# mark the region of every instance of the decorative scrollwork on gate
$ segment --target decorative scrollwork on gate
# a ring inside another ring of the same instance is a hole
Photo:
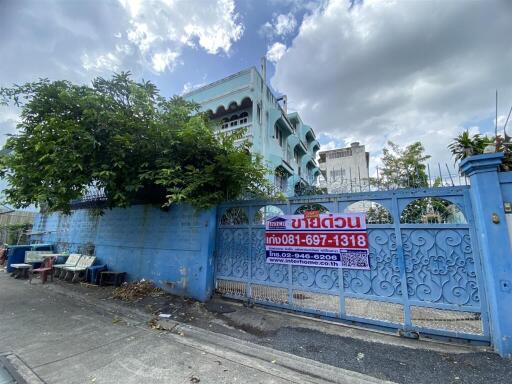
[[[292,266],[292,282],[293,286],[297,287],[323,290],[328,291],[334,291],[339,289],[339,277],[337,268],[322,268],[314,267]]]
[[[435,303],[441,303],[472,306],[478,306],[480,301],[479,293],[471,243],[469,229],[463,228],[459,229],[402,229],[402,239],[405,259],[408,296],[413,299]]]
[[[253,280],[257,280],[259,282],[282,283],[288,283],[288,276],[289,266],[281,264],[272,264],[266,263],[265,246],[265,229],[253,229],[252,234],[252,252],[251,273]]]
[[[368,229],[369,243],[370,270],[353,270],[347,269],[343,270],[343,285],[345,290],[352,293],[388,297],[400,297],[402,293],[400,274],[400,270],[398,262],[396,237],[393,229]]]
[[[219,254],[216,258],[216,271],[217,275],[227,278],[230,277],[244,279],[248,278],[249,257],[249,247],[250,243],[249,238],[249,229],[223,228],[219,230],[218,242],[219,240]]]

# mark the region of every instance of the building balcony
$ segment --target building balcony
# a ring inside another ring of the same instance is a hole
[[[314,153],[316,153],[320,148],[320,144],[316,139],[312,141],[310,141],[308,149],[309,149]]]
[[[222,126],[218,126],[216,133],[228,133],[228,134],[236,131],[240,129],[246,129],[249,133],[252,129],[252,122],[248,121],[250,122],[245,122],[245,123],[227,127],[228,128],[222,128]]]

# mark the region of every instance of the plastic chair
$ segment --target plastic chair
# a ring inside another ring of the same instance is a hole
[[[47,277],[49,273],[52,283],[53,281],[53,257],[46,257],[43,262],[41,266],[41,267],[34,269],[30,269],[29,274],[29,282],[31,285],[32,278],[34,273],[40,273],[41,277],[41,281],[43,284],[47,281]]]

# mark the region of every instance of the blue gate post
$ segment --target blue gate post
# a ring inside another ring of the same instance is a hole
[[[201,256],[204,257],[204,269],[203,274],[204,278],[203,285],[199,290],[197,298],[204,302],[209,300],[213,294],[215,289],[214,275],[215,271],[215,247],[217,224],[217,209],[214,208],[203,210],[200,214],[200,218],[204,220],[204,231],[201,238]],[[202,267],[198,269],[201,271]]]
[[[512,257],[507,225],[504,214],[503,199],[498,176],[498,168],[502,161],[503,153],[492,153],[469,157],[461,162],[460,168],[470,179],[470,193],[481,254],[481,260],[483,271],[483,283],[487,296],[487,301],[489,308],[491,339],[495,349],[502,357],[512,358]]]

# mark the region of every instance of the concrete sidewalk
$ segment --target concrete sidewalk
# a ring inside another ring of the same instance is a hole
[[[0,273],[0,352],[9,353],[26,366],[43,382],[52,383],[259,383],[385,383],[372,377],[227,336],[214,333],[193,326],[172,322],[166,324],[171,332],[153,330],[146,324],[149,317],[134,311],[121,311],[107,302],[75,293],[63,294],[62,286],[36,283],[30,286],[27,281],[11,279],[6,273]],[[38,379],[34,378],[29,382],[36,383]]]

